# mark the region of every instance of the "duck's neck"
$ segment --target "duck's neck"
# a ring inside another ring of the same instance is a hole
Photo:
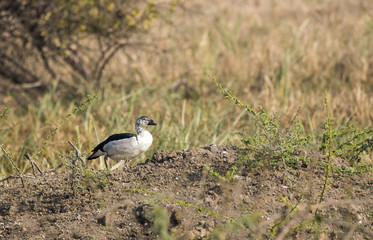
[[[148,131],[140,125],[136,124],[135,128],[138,135],[143,134],[141,133]]]
[[[144,151],[149,148],[152,143],[153,139],[151,133],[144,128],[144,127],[136,125],[137,136],[136,138],[140,147],[140,150],[141,148],[143,152]]]

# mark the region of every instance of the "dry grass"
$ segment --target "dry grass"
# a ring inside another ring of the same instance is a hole
[[[299,115],[309,133],[318,134],[323,120],[323,92],[327,91],[331,99],[330,107],[333,116],[337,122],[355,121],[362,127],[372,124],[373,114],[373,1],[354,0],[302,1],[242,1],[185,1],[185,8],[179,9],[171,16],[172,24],[160,21],[155,24],[151,35],[144,40],[151,41],[156,47],[157,51],[146,51],[133,48],[117,54],[104,73],[104,81],[100,89],[92,83],[85,91],[98,94],[98,99],[92,102],[87,109],[73,116],[59,129],[48,147],[38,158],[39,164],[44,168],[55,166],[62,160],[59,155],[69,150],[68,140],[73,140],[83,153],[87,153],[98,142],[114,132],[134,131],[133,123],[139,115],[147,115],[155,119],[160,125],[152,130],[155,140],[147,158],[157,149],[180,149],[214,143],[224,143],[235,138],[235,133],[248,126],[248,117],[232,105],[223,101],[208,74],[213,75],[240,98],[253,106],[261,105],[270,112],[294,114],[299,107],[303,108]],[[57,85],[55,90],[40,97],[38,101],[31,100],[26,108],[17,107],[17,95],[10,95],[3,101],[13,106],[0,127],[0,144],[15,156],[20,167],[28,167],[23,156],[25,151],[36,153],[52,129],[74,108],[70,96],[60,95]],[[1,155],[1,174],[5,175],[14,171]],[[80,102],[85,100],[77,99],[73,102]]]

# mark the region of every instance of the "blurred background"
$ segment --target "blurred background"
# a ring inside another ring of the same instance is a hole
[[[372,125],[373,115],[373,0],[301,0],[234,0],[230,1],[164,0],[160,1],[138,0],[1,0],[0,5],[0,113],[0,145],[10,153],[22,170],[31,168],[23,156],[28,151],[43,169],[57,166],[70,149],[66,141],[71,140],[85,156],[98,143],[111,134],[121,132],[134,132],[134,122],[140,115],[147,115],[156,121],[159,126],[149,129],[155,138],[152,147],[141,159],[151,157],[154,151],[161,149],[183,149],[211,144],[236,144],[239,139],[238,133],[250,129],[250,116],[240,108],[224,100],[211,76],[247,104],[255,108],[259,106],[287,121],[297,114],[309,135],[319,135],[325,116],[323,109],[325,91],[330,100],[330,111],[335,123],[354,123],[363,128]],[[5,156],[1,154],[0,174],[5,175],[13,171]],[[104,166],[98,160],[95,165]]]

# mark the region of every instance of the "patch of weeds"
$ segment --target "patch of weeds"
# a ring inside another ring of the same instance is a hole
[[[359,166],[362,162],[362,155],[370,153],[373,147],[373,128],[371,127],[364,130],[361,129],[352,124],[344,124],[339,126],[336,132],[335,140],[336,148],[335,154],[339,157],[346,159],[351,167]]]
[[[70,171],[70,178],[69,176],[71,190],[73,191],[73,195],[76,196],[77,191],[83,191],[84,189],[82,186],[81,182],[82,174],[84,170],[82,165],[79,159],[76,155],[71,152],[69,152],[71,153],[63,158],[67,159],[65,161],[65,165]]]
[[[75,151],[75,155],[72,151],[66,156],[62,156],[65,160],[65,164],[67,168],[71,170],[70,177],[70,183],[74,196],[76,195],[77,191],[83,191],[90,190],[103,189],[110,184],[108,177],[111,173],[107,170],[98,172],[95,172],[89,169],[85,168],[86,165],[77,148],[69,141],[69,143]]]
[[[322,189],[319,200],[320,204],[324,200],[326,188],[328,187],[328,182],[332,172],[342,171],[342,173],[357,174],[366,173],[372,171],[373,167],[371,163],[362,162],[362,156],[364,153],[369,154],[373,147],[373,129],[369,128],[365,130],[358,129],[353,125],[341,125],[338,127],[334,127],[334,123],[329,113],[329,98],[325,96],[324,105],[325,119],[323,127],[323,133],[321,137],[321,144],[320,149],[325,157],[323,163],[322,161],[324,172]],[[339,167],[332,165],[331,160],[336,157],[340,157],[348,164],[348,168],[343,166]]]
[[[88,190],[90,191],[98,189],[103,189],[111,184],[108,177],[111,173],[107,170],[99,172],[95,172],[89,169],[84,168],[78,161],[75,156],[71,155],[67,157],[69,160],[65,162],[66,166],[71,170],[70,177],[70,185],[74,195],[75,196],[78,191],[83,192]]]
[[[225,175],[221,175],[218,171],[216,171],[214,167],[210,167],[206,166],[206,168],[208,171],[208,172],[210,175],[215,177],[222,181],[227,182],[231,182],[235,180],[235,176],[237,175],[237,166],[235,165],[234,164],[231,168],[231,170],[227,171]]]
[[[324,161],[322,162],[324,171],[323,182],[321,193],[319,199],[320,204],[324,199],[326,189],[328,186],[328,181],[331,176],[331,160],[335,155],[335,150],[334,150],[332,145],[333,139],[336,135],[336,131],[332,128],[333,123],[330,117],[328,110],[328,105],[329,101],[327,97],[325,97],[324,104],[326,119],[324,123],[323,130],[322,140],[320,149],[326,157]],[[320,211],[318,210],[317,209],[316,214]]]
[[[219,216],[219,213],[206,209],[204,207],[188,202],[178,199],[174,199],[170,197],[166,197],[167,200],[174,202],[183,206],[190,207],[191,207],[197,210],[198,212],[205,213],[210,216],[215,216],[215,217]]]
[[[326,156],[331,155],[331,158],[338,157],[346,161],[346,166],[331,166],[331,170],[336,173],[357,174],[363,174],[372,172],[373,166],[371,162],[364,161],[364,156],[368,156],[372,152],[373,146],[373,128],[369,127],[363,130],[352,124],[342,124],[336,128],[328,113],[327,113],[327,119],[324,123],[323,132],[320,149]],[[328,100],[326,99],[326,105]]]
[[[280,218],[272,224],[271,225],[267,230],[267,231],[270,235],[270,239],[271,239],[275,238],[286,225],[291,221],[295,214],[297,214],[298,207],[302,199],[302,197],[299,198],[296,203],[292,204],[293,203],[288,202],[288,200],[281,195],[279,196],[281,203],[282,201],[285,205],[283,208],[282,214]]]
[[[83,186],[88,189],[99,189],[103,190],[106,187],[110,185],[110,181],[109,181],[108,177],[110,174],[111,173],[107,170],[106,170],[99,172],[93,172],[92,170],[88,169],[84,169],[83,173],[83,177],[82,186]]]
[[[18,174],[16,177],[21,178],[20,179],[22,184],[23,189],[25,187],[24,180],[22,175],[23,175],[16,163],[12,155],[10,154],[12,153],[8,153],[4,148],[3,145],[0,145],[0,148],[11,164],[11,165],[15,170],[16,168],[16,170]],[[11,177],[15,177],[16,176],[13,176]]]
[[[281,123],[280,118],[269,113],[259,106],[257,110],[244,103],[239,99],[229,90],[224,89],[220,83],[213,79],[215,83],[227,100],[233,101],[237,105],[245,110],[252,116],[253,124],[250,132],[245,133],[241,133],[241,141],[244,145],[239,154],[239,159],[236,163],[236,167],[244,165],[250,168],[264,167],[277,170],[283,169],[285,176],[287,169],[296,169],[307,166],[309,162],[309,158],[305,153],[310,144],[314,140],[311,136],[306,134],[303,126],[297,118],[298,111],[292,119],[285,124]]]
[[[342,124],[336,127],[328,112],[328,103],[329,99],[325,98],[324,106],[325,108],[325,118],[322,136],[315,138],[306,133],[302,124],[297,118],[298,112],[290,120],[283,123],[278,116],[270,114],[260,106],[256,110],[233,95],[231,91],[224,89],[213,77],[213,80],[227,100],[234,102],[234,104],[244,109],[252,118],[253,124],[250,131],[241,133],[241,140],[243,147],[239,153],[239,158],[236,162],[235,167],[242,165],[252,168],[263,167],[278,170],[283,170],[285,179],[289,169],[297,169],[308,166],[310,160],[307,154],[314,140],[320,141],[321,146],[319,150],[324,154],[326,160],[322,163],[325,170],[324,179],[324,188],[331,172],[340,170],[344,173],[355,174],[367,173],[372,171],[373,167],[372,162],[363,162],[363,156],[371,154],[373,147],[373,127],[363,130],[352,124]],[[336,167],[332,165],[331,160],[336,157],[339,157],[348,164],[348,168],[344,167]],[[214,171],[210,173],[214,176]]]
[[[360,175],[368,173],[371,173],[373,170],[373,165],[370,163],[359,163],[359,164],[353,167],[347,167],[347,168],[343,166],[333,166],[332,164],[331,168],[332,172],[337,174],[356,175]]]
[[[144,193],[154,195],[161,198],[162,199],[167,200],[171,202],[176,203],[180,205],[196,209],[198,212],[205,213],[211,216],[216,216],[214,217],[220,216],[220,214],[216,212],[206,209],[201,206],[194,204],[193,203],[184,201],[179,199],[175,199],[171,197],[163,195],[154,191],[152,191],[148,189],[141,189],[134,188],[130,189],[125,189],[126,192],[135,193]]]
[[[316,221],[316,219],[309,219],[311,220],[301,221],[300,223],[293,227],[289,233],[289,235],[296,235],[302,231],[304,231],[316,237],[315,239],[319,239],[318,237],[321,233],[326,232],[326,228],[322,227],[320,223],[320,221]]]
[[[289,203],[287,199],[281,195],[278,197],[280,197],[280,201],[284,203],[287,207],[289,210],[290,208],[289,213],[297,213],[297,211],[298,205],[299,205],[302,198],[301,195],[298,201],[294,204]]]
[[[259,220],[262,214],[258,212],[257,213],[241,215],[239,218],[234,218],[226,216],[220,213],[209,210],[201,206],[188,202],[179,199],[175,199],[171,197],[162,195],[162,194],[146,189],[140,189],[134,188],[130,189],[125,189],[126,192],[135,193],[143,193],[154,195],[160,199],[165,200],[187,207],[192,208],[196,210],[201,213],[204,213],[210,216],[216,217],[223,218],[227,220],[227,222],[213,229],[207,237],[207,239],[226,239],[224,238],[220,238],[226,234],[235,233],[240,229],[241,229],[251,234],[251,229]],[[165,224],[169,222],[167,218],[167,222],[161,210],[163,209],[158,206],[161,209],[156,209],[153,216],[158,216],[160,222],[159,223],[158,230],[154,230],[161,236],[158,232],[162,229],[167,229]],[[164,239],[160,238],[158,239]],[[165,239],[169,238],[164,238]]]
[[[288,126],[283,126],[280,122],[279,118],[271,115],[263,110],[258,114],[259,118],[254,121],[254,126],[250,133],[242,133],[242,138],[241,140],[245,147],[240,153],[240,158],[245,164],[251,168],[261,167],[265,167],[277,170],[282,169],[286,170],[288,168],[293,169],[297,169],[302,166],[307,166],[309,162],[309,158],[301,151],[310,145],[312,138],[306,135],[302,124],[297,120],[295,116]]]

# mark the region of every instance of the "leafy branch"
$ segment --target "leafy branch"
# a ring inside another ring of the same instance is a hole
[[[45,149],[51,141],[55,135],[57,131],[65,122],[69,120],[69,118],[77,113],[77,112],[86,110],[85,109],[85,106],[89,104],[92,101],[97,98],[97,95],[92,96],[88,95],[87,94],[87,99],[83,102],[78,105],[79,106],[74,107],[73,111],[67,114],[63,119],[59,121],[57,125],[51,132],[43,143],[41,147],[35,155],[35,157],[41,154]]]
[[[4,120],[5,119],[10,108],[9,106],[6,106],[3,112],[0,116],[0,121]]]

